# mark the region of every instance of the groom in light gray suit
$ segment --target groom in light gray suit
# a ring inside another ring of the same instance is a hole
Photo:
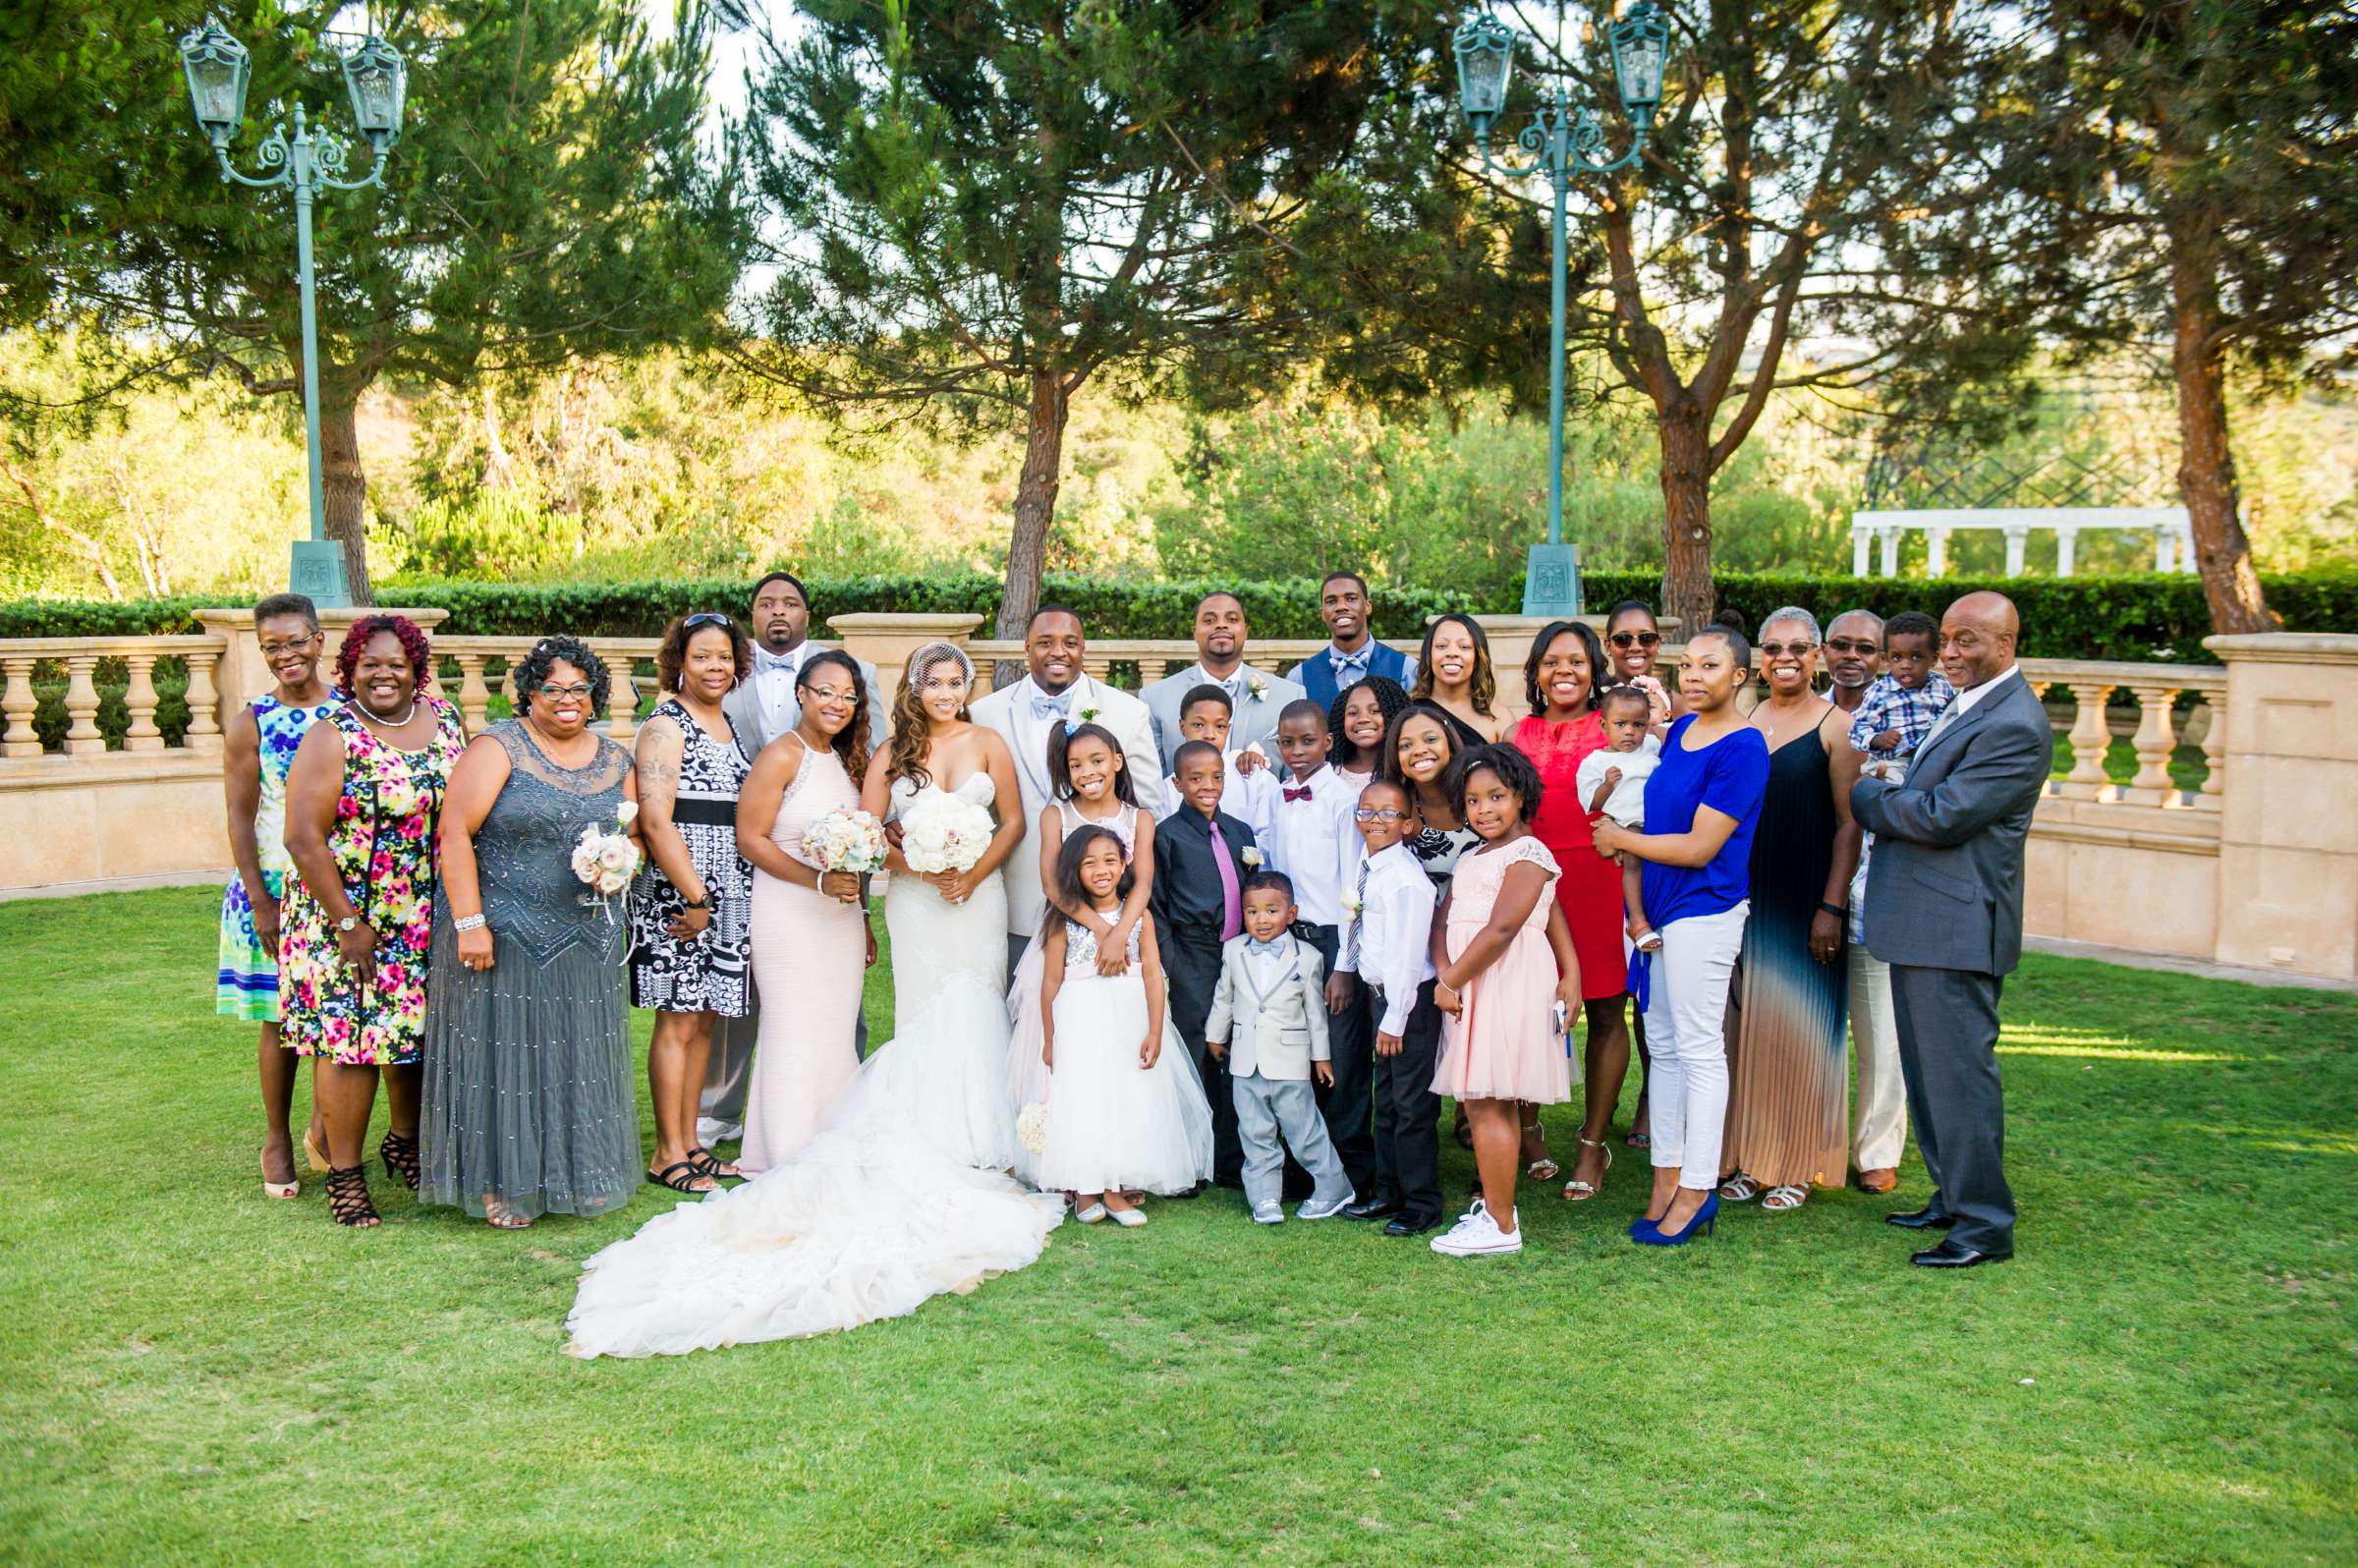
[[[1175,754],[1185,738],[1180,727],[1187,694],[1203,684],[1218,687],[1228,694],[1232,706],[1228,748],[1239,753],[1255,746],[1273,760],[1278,718],[1286,704],[1307,695],[1299,683],[1244,663],[1247,630],[1242,602],[1234,593],[1216,591],[1203,597],[1196,609],[1192,633],[1200,654],[1196,666],[1145,686],[1139,695],[1151,711],[1161,763],[1160,776],[1170,774]]]
[[[2012,1257],[2015,1202],[2002,1170],[2003,1092],[1994,1056],[2003,979],[2020,961],[2025,839],[2049,773],[2053,735],[2044,705],[2015,663],[2018,618],[2014,604],[1995,592],[1975,592],[1950,605],[1941,623],[1941,664],[1959,696],[1927,732],[1901,784],[1864,775],[1853,789],[1853,813],[1877,838],[1867,883],[1864,924],[1872,954],[1889,966],[1907,1099],[1935,1195],[1922,1211],[1887,1216],[1889,1222],[1912,1231],[1947,1230],[1939,1245],[1912,1256],[1919,1266],[1956,1269]]]
[[[1087,675],[1084,668],[1086,642],[1078,615],[1062,606],[1044,606],[1036,611],[1026,631],[1027,678],[992,692],[971,704],[972,721],[999,732],[1013,752],[1026,824],[1032,828],[1054,796],[1045,754],[1052,725],[1093,721],[1109,731],[1121,745],[1138,803],[1152,813],[1160,802],[1162,776],[1148,710],[1139,699]],[[1007,891],[1009,971],[1011,975],[1043,918],[1046,902],[1039,878],[1039,846],[1028,837],[1002,868]]]
[[[812,615],[808,592],[794,574],[774,569],[755,584],[748,630],[755,648],[755,673],[726,696],[722,707],[749,761],[772,741],[794,728],[801,715],[796,684],[803,662],[818,650],[836,645],[808,641]],[[704,1090],[700,1100],[699,1141],[706,1146],[740,1137],[758,1020],[758,996],[744,1018],[716,1020]],[[881,707],[876,670],[869,660],[858,660],[869,707],[872,744],[880,749],[888,738],[889,716]],[[864,1014],[856,1026],[856,1048],[864,1058],[868,1031]]]

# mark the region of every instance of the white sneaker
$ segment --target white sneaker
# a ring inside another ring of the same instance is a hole
[[[1279,1202],[1275,1200],[1267,1200],[1255,1204],[1252,1216],[1255,1224],[1273,1225],[1283,1223],[1286,1217]]]
[[[1436,1254],[1454,1257],[1467,1257],[1511,1254],[1522,1251],[1522,1235],[1519,1225],[1512,1235],[1502,1233],[1486,1210],[1477,1209],[1458,1222],[1450,1231],[1432,1239],[1430,1245]]]
[[[700,1117],[696,1125],[697,1139],[702,1146],[708,1148],[724,1142],[741,1141],[743,1133],[743,1123],[724,1122],[708,1117]]]
[[[1347,1191],[1338,1199],[1329,1203],[1321,1203],[1315,1199],[1306,1200],[1297,1206],[1296,1217],[1306,1221],[1323,1220],[1334,1216],[1344,1208],[1357,1201],[1355,1192]]]

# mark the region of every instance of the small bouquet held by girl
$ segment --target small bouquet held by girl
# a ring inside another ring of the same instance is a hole
[[[643,862],[642,852],[629,833],[639,810],[636,802],[626,801],[617,806],[615,825],[607,829],[593,823],[584,828],[570,858],[575,876],[590,890],[577,897],[580,905],[605,905],[611,920],[610,900],[626,891]]]
[[[859,879],[859,887],[844,902],[851,902],[865,895],[868,877],[884,867],[887,847],[883,824],[872,814],[857,809],[836,809],[818,818],[803,835],[802,851],[820,871],[824,874],[842,873]]]

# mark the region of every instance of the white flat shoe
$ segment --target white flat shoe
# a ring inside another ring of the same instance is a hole
[[[1104,1220],[1109,1212],[1101,1202],[1075,1210],[1074,1217],[1081,1224],[1093,1224]]]
[[[1116,1224],[1126,1228],[1135,1228],[1148,1224],[1148,1218],[1140,1209],[1132,1208],[1122,1210],[1106,1210],[1107,1214]]]

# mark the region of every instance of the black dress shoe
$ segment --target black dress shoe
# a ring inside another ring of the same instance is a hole
[[[1340,1212],[1341,1216],[1352,1220],[1372,1220],[1387,1218],[1405,1212],[1401,1203],[1376,1199],[1371,1199],[1346,1205]]]
[[[1903,1213],[1887,1213],[1884,1220],[1888,1224],[1910,1230],[1948,1229],[1956,1223],[1955,1217],[1928,1206],[1921,1210]]]
[[[1969,1268],[1988,1262],[2003,1261],[2011,1258],[2012,1252],[1986,1252],[1961,1244],[1951,1236],[1932,1250],[1916,1253],[1910,1260],[1916,1266],[1930,1268]]]
[[[1389,1220],[1384,1227],[1384,1234],[1395,1237],[1412,1237],[1425,1234],[1439,1227],[1442,1221],[1439,1217],[1422,1218],[1402,1214]]]

